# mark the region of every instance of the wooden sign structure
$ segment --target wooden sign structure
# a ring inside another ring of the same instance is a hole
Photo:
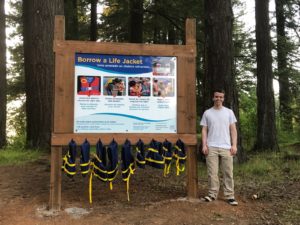
[[[186,45],[180,45],[137,44],[127,43],[111,43],[84,41],[74,41],[64,40],[65,26],[64,16],[55,16],[54,44],[55,60],[55,67],[54,118],[53,131],[51,139],[51,160],[50,193],[49,208],[53,210],[60,210],[61,206],[61,182],[62,146],[66,146],[72,138],[78,143],[82,143],[87,138],[89,142],[94,146],[99,139],[106,145],[114,138],[119,143],[123,143],[127,139],[134,143],[141,139],[147,144],[153,139],[163,142],[166,139],[174,144],[180,138],[185,144],[187,148],[187,196],[193,198],[197,197],[198,186],[197,167],[197,155],[196,148],[197,144],[196,127],[196,26],[195,19],[186,19]],[[124,55],[155,56],[177,57],[177,133],[74,133],[74,109],[75,53],[107,54]]]

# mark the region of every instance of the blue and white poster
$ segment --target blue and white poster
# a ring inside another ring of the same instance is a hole
[[[75,72],[74,133],[177,133],[177,73],[177,57],[136,56],[93,54],[75,53]]]

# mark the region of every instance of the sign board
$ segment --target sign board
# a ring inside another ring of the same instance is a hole
[[[154,56],[122,55],[75,53],[74,106],[74,133],[177,133],[177,57]]]

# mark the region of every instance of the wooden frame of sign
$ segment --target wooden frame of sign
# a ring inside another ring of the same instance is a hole
[[[129,43],[110,43],[83,41],[70,41],[64,39],[65,27],[64,16],[55,16],[54,42],[55,62],[55,70],[53,126],[53,131],[51,139],[51,160],[50,193],[49,208],[53,210],[60,210],[61,206],[61,176],[62,154],[62,146],[66,146],[72,138],[78,143],[82,143],[86,137],[94,146],[100,137],[103,144],[108,144],[113,138],[119,143],[123,143],[128,138],[132,143],[136,143],[138,139],[142,139],[144,143],[148,143],[153,139],[160,141],[168,140],[174,144],[180,138],[185,144],[187,148],[187,196],[193,198],[197,197],[198,184],[197,171],[197,157],[196,148],[197,144],[196,127],[196,58],[196,24],[194,19],[186,19],[186,41],[185,45],[135,44]],[[161,56],[177,56],[177,133],[166,134],[158,133],[92,133],[88,134],[76,133],[73,132],[74,120],[74,83],[75,53],[87,53],[129,55],[137,55],[146,56],[150,55]]]

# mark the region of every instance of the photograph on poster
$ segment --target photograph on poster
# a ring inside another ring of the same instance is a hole
[[[170,78],[153,78],[153,86],[152,84],[153,91],[153,96],[158,97],[174,97],[174,79]]]
[[[80,95],[88,95],[86,96],[95,95],[100,95],[101,93],[101,78],[98,76],[97,76],[81,75],[77,77],[77,94]]]
[[[150,86],[151,88],[150,81],[150,77],[129,77],[128,80],[128,95],[131,96],[150,96]]]
[[[153,76],[174,76],[175,68],[175,62],[176,58],[174,56],[170,61],[170,57],[155,57],[152,62],[152,72]]]
[[[126,81],[125,77],[118,77],[104,76],[103,79],[103,85],[104,83],[103,91],[104,95],[113,96],[125,96],[126,94]]]

